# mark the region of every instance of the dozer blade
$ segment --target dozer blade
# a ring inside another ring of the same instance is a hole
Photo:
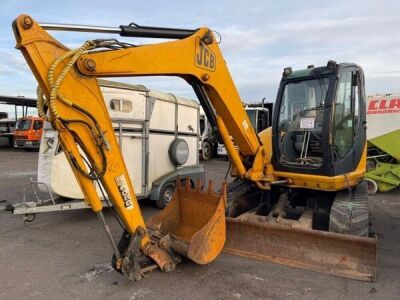
[[[178,177],[176,191],[171,201],[166,208],[156,215],[151,218],[147,223],[147,227],[159,233],[164,237],[160,239],[161,247],[170,248],[174,251],[182,255],[199,264],[206,264],[214,260],[221,252],[225,243],[226,233],[225,217],[226,187],[223,183],[220,194],[214,192],[212,181],[209,181],[208,190],[202,190],[200,180],[196,185],[196,189],[191,189],[189,179],[186,180],[186,184],[184,188],[179,184],[180,180]],[[168,246],[162,245],[162,240],[168,237]]]
[[[265,216],[251,215],[245,218],[226,218],[227,236],[224,252],[299,268],[337,276],[365,281],[373,281],[375,276],[377,255],[377,239],[340,234],[291,226],[269,222]]]

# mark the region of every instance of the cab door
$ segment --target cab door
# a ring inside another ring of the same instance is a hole
[[[352,171],[356,169],[362,155],[366,141],[366,134],[364,80],[363,71],[359,68],[352,66],[343,68],[339,73],[333,110],[332,147],[334,167],[334,175],[344,174]]]

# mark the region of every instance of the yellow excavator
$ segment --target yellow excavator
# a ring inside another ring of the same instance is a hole
[[[116,28],[44,23],[37,23],[29,15],[21,15],[12,23],[18,47],[21,51],[38,82],[38,111],[57,130],[62,147],[78,181],[86,200],[102,221],[114,252],[113,265],[116,270],[132,280],[138,280],[157,267],[166,272],[174,270],[177,264],[185,257],[199,264],[206,264],[212,261],[223,251],[234,254],[343,277],[369,281],[374,279],[376,266],[377,239],[369,230],[367,187],[363,181],[366,162],[366,132],[364,78],[362,69],[356,64],[338,64],[332,60],[322,67],[311,66],[303,70],[284,69],[275,106],[272,127],[256,134],[243,106],[213,31],[205,27],[194,30],[140,26],[134,23]],[[202,185],[178,177],[176,193],[168,206],[145,223],[143,218],[96,78],[123,76],[179,76],[192,86],[212,126],[218,129],[219,137],[225,145],[232,165],[231,173],[236,178],[228,187],[224,183],[219,192],[215,192],[211,181],[205,190]],[[135,45],[113,39],[89,40],[76,50],[69,49],[50,35],[47,30],[82,31],[116,34],[127,37],[169,39],[163,43]],[[96,190],[97,183],[111,202],[124,230],[120,242],[116,243],[103,216],[101,202]]]

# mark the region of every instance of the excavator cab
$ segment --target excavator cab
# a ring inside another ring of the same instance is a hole
[[[356,170],[363,154],[366,141],[364,79],[363,71],[358,65],[346,63],[338,64],[330,60],[326,66],[316,68],[310,65],[306,70],[293,71],[289,68],[285,68],[279,89],[276,103],[272,130],[273,154],[272,160],[275,170],[280,171],[312,174],[316,175],[335,176]]]
[[[357,64],[329,62],[326,66],[318,67],[310,66],[304,70],[295,71],[285,67],[274,107],[274,111],[270,139],[265,139],[266,133],[260,133],[260,137],[265,143],[272,142],[272,164],[276,178],[283,179],[272,183],[270,189],[260,193],[259,189],[249,189],[240,197],[228,197],[228,207],[226,251],[239,255],[248,256],[264,260],[277,262],[350,278],[370,280],[375,272],[376,258],[376,239],[372,233],[369,239],[369,225],[368,200],[366,186],[361,177],[365,171],[366,143],[364,77],[362,69]]]

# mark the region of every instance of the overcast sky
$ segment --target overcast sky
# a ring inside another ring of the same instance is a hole
[[[256,101],[265,97],[270,101],[274,101],[283,68],[288,66],[299,69],[311,64],[316,66],[323,65],[330,59],[340,62],[355,62],[363,67],[366,77],[366,86],[367,94],[394,92],[400,91],[398,86],[400,77],[400,38],[399,21],[400,1],[322,1],[249,1],[177,1],[94,0],[64,1],[2,0],[0,6],[0,95],[12,95],[35,96],[36,83],[20,52],[14,48],[15,42],[11,26],[12,21],[21,13],[30,14],[36,21],[111,26],[128,25],[131,21],[142,25],[187,28],[195,28],[206,26],[218,32],[222,37],[221,48],[243,101]],[[145,84],[148,88],[175,93],[184,97],[195,98],[190,86],[180,79],[152,77],[124,79],[125,82]],[[111,37],[97,34],[67,33],[52,33],[65,44],[70,47],[77,47],[86,39]],[[144,43],[142,39],[130,39],[129,42]],[[0,111],[11,110],[0,105]]]

